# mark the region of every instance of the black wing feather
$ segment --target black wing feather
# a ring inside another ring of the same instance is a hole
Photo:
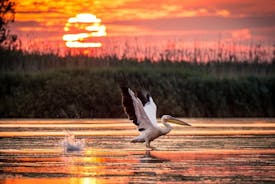
[[[125,87],[121,87],[122,95],[122,105],[123,103],[125,113],[127,114],[129,119],[134,121],[133,122],[133,123],[138,126],[137,118],[136,116],[134,107],[132,98],[131,97],[128,90],[130,88]]]
[[[143,107],[147,102],[150,102],[150,96],[149,92],[145,91],[139,92],[139,98],[137,95],[133,94],[134,92],[127,87],[124,87],[120,86],[122,93],[122,105],[123,103],[125,113],[127,114],[129,119],[132,120],[135,125],[138,126],[138,130],[141,132],[145,130],[147,128],[152,126],[150,120],[144,111],[144,110],[141,105],[142,103]],[[136,109],[138,112],[138,114],[136,114]],[[141,120],[142,118],[142,122]]]
[[[151,96],[149,92],[145,90],[141,90],[143,91],[138,91],[137,93],[137,97],[140,99],[143,105],[143,106],[150,101],[150,98]]]

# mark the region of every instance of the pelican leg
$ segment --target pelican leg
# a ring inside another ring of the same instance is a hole
[[[146,141],[146,146],[147,148],[151,148],[150,143],[150,141],[146,140],[145,143]]]
[[[147,139],[145,140],[146,144],[146,146],[148,149],[149,147],[151,151],[152,150],[156,149],[156,148],[150,145],[150,141]]]

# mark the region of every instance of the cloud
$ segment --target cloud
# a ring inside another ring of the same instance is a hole
[[[37,26],[41,26],[41,23],[40,23],[36,21],[16,21],[13,23],[11,24],[16,27],[25,26],[32,26],[30,27]]]
[[[11,26],[17,33],[26,34],[31,34],[42,39],[48,36],[49,34],[61,40],[64,33],[63,29],[66,24],[69,17],[73,17],[79,13],[85,12],[93,14],[101,18],[104,25],[105,25],[109,35],[123,36],[128,35],[134,36],[139,35],[165,35],[172,36],[177,35],[196,36],[205,34],[208,39],[213,38],[220,33],[226,33],[227,37],[244,37],[253,39],[255,35],[259,38],[268,38],[275,39],[275,0],[269,0],[262,1],[256,0],[209,0],[205,1],[179,0],[115,0],[117,1],[103,0],[98,1],[90,0],[74,0],[46,1],[27,0],[23,1],[17,1],[15,23]],[[95,28],[90,27],[91,30]]]
[[[228,10],[222,9],[223,10],[219,10],[215,13],[218,15],[223,16],[221,17],[226,17],[230,16],[230,12]]]
[[[240,40],[238,39],[245,40],[250,40],[252,37],[251,31],[248,29],[242,29],[240,30],[236,30],[232,31],[232,37],[233,39],[237,39]]]
[[[164,16],[174,17],[199,16],[211,16],[215,15],[229,17],[240,17],[247,16],[245,17],[258,16],[269,16],[275,14],[275,0],[266,0],[265,3],[262,3],[258,0],[224,0],[222,1],[218,0],[196,1],[191,1],[173,0],[169,1],[165,0],[136,0],[138,1],[133,1],[117,6],[115,10],[110,8],[110,13],[114,19],[118,19],[122,18],[127,19],[141,18],[146,15],[147,19],[154,18],[161,18]],[[204,10],[204,12],[200,12],[200,10]]]
[[[210,17],[195,17],[173,18],[154,19],[150,20],[130,20],[120,21],[106,22],[110,24],[123,25],[133,25],[148,28],[152,30],[168,30],[166,31],[173,30],[218,30],[239,29],[250,28],[265,27],[269,27],[275,25],[274,19],[275,21],[275,16],[265,17],[249,17],[239,18],[217,17],[218,16]]]

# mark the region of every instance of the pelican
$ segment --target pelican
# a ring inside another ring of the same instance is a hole
[[[152,98],[150,94],[146,91],[138,92],[137,95],[129,88],[125,87],[121,87],[122,95],[122,105],[123,103],[125,113],[127,114],[129,119],[133,121],[133,122],[138,128],[140,135],[134,138],[131,142],[134,143],[141,142],[145,142],[147,148],[155,148],[150,146],[150,143],[157,138],[163,135],[168,134],[172,130],[172,126],[168,122],[177,124],[182,125],[191,126],[191,125],[169,115],[163,115],[161,118],[161,123],[165,126],[159,126],[156,115],[157,107]]]

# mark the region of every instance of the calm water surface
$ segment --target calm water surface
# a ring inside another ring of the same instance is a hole
[[[124,183],[232,183],[275,183],[275,119],[183,119],[193,125],[191,127],[175,126],[170,134],[162,137],[151,143],[157,150],[147,150],[144,144],[133,144],[129,141],[138,134],[133,125],[126,119],[105,120],[100,119],[96,120],[0,120],[0,184],[42,184],[46,183],[55,184],[63,184]],[[68,130],[74,134],[77,139],[85,139],[85,146],[83,151],[65,153],[62,143]]]

